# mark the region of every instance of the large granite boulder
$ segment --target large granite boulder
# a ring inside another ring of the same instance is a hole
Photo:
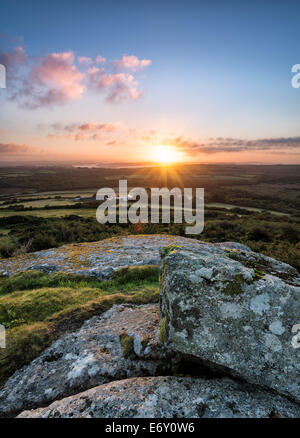
[[[96,316],[85,322],[81,329],[75,332],[65,335],[56,341],[29,365],[22,368],[9,378],[4,387],[0,392],[0,416],[11,416],[25,409],[44,406],[55,400],[71,395],[110,381],[135,376],[150,376],[170,374],[176,371],[179,361],[178,356],[159,343],[159,309],[157,304],[150,304],[141,306],[123,305],[116,305],[99,317]]]
[[[161,272],[161,340],[175,351],[189,355],[210,368],[225,374],[238,377],[252,383],[267,387],[300,402],[300,350],[292,346],[292,327],[300,322],[300,279],[296,270],[290,266],[259,254],[252,252],[247,248],[234,249],[227,246],[222,247],[200,244],[197,248],[187,245],[183,247],[172,246],[162,250],[163,261]]]
[[[100,418],[201,418],[229,418],[300,417],[300,407],[278,395],[274,395],[258,389],[245,386],[226,378],[210,380],[200,378],[182,377],[147,377],[145,378],[133,378],[109,383],[53,403],[47,407],[21,413],[19,418]]]

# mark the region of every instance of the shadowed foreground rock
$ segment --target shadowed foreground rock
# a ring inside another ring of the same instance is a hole
[[[25,409],[43,406],[55,400],[77,393],[106,382],[134,376],[151,376],[163,374],[170,374],[176,370],[178,359],[175,354],[167,350],[165,346],[159,344],[159,313],[157,304],[151,304],[140,306],[116,305],[99,317],[94,317],[84,323],[81,329],[73,333],[65,335],[56,341],[28,366],[22,368],[9,378],[0,394],[0,416],[12,415]]]
[[[20,418],[78,417],[125,418],[197,418],[201,417],[212,418],[242,418],[283,417],[300,417],[300,407],[294,405],[284,398],[259,390],[246,387],[229,379],[204,380],[200,378],[160,377],[149,377],[147,378],[135,378],[113,382],[94,388],[82,393],[55,402],[48,407],[21,413]]]
[[[270,388],[299,402],[300,398],[300,350],[292,347],[292,326],[300,323],[300,279],[296,270],[288,265],[252,252],[240,249],[232,249],[200,244],[198,248],[187,245],[183,248],[170,248],[163,251],[164,257],[161,277],[161,336],[171,349],[196,357],[210,367],[241,378],[253,383]]]

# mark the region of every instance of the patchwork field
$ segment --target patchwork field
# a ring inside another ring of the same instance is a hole
[[[192,188],[203,187],[205,191],[205,226],[202,234],[192,238],[213,242],[230,240],[245,243],[253,249],[278,258],[300,269],[300,166],[210,165],[182,165],[176,166],[112,169],[107,168],[37,167],[0,168],[0,222],[0,257],[7,257],[16,254],[54,247],[73,242],[96,241],[116,235],[165,233],[185,236],[185,224],[117,224],[99,225],[96,220],[96,209],[100,202],[90,199],[75,202],[74,197],[91,198],[102,187],[111,187],[118,195],[118,181],[125,178],[128,182],[128,189],[135,187],[144,187],[149,193],[150,187],[188,187]]]

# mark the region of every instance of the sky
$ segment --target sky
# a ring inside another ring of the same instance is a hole
[[[296,1],[188,1],[129,1],[29,0],[3,0],[0,6],[0,63],[6,67],[6,88],[0,88],[0,162],[60,162],[89,163],[169,161],[223,163],[281,163],[300,164],[300,77],[298,89],[292,87],[292,66],[300,64],[299,37],[300,2]]]

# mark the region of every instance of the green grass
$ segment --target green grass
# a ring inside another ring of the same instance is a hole
[[[4,210],[0,209],[0,217],[23,216],[33,216],[45,218],[51,217],[56,218],[69,216],[74,215],[86,218],[96,218],[96,209],[53,209],[49,210],[45,209],[30,211],[32,210],[24,211],[14,211]]]
[[[32,207],[33,208],[43,208],[47,206],[55,207],[56,206],[61,207],[65,206],[74,205],[74,203],[72,200],[60,199],[62,200],[52,199],[47,199],[41,200],[37,199],[37,200],[25,202],[21,202],[18,204],[12,204],[15,205],[23,205],[25,209],[26,208]],[[9,206],[5,205],[1,205],[0,208],[6,208]]]
[[[143,304],[158,301],[159,294],[158,285],[158,269],[153,266],[144,266],[142,267],[124,268],[117,271],[111,280],[103,282],[83,276],[60,273],[47,275],[36,271],[23,272],[8,278],[0,278],[0,323],[7,328],[6,349],[0,350],[0,386],[17,369],[28,363],[36,357],[54,340],[65,332],[76,329],[87,319],[94,315],[98,315],[107,310],[113,305],[124,303]]]
[[[25,194],[20,194],[19,193],[18,198],[28,198],[30,195],[30,198],[36,197],[37,198],[54,196],[53,197],[57,196],[61,196],[65,198],[70,197],[70,200],[78,195],[85,197],[87,197],[91,196],[95,193],[96,193],[99,188],[95,188],[95,189],[86,190],[82,191],[81,189],[77,190],[48,191],[35,193]]]

